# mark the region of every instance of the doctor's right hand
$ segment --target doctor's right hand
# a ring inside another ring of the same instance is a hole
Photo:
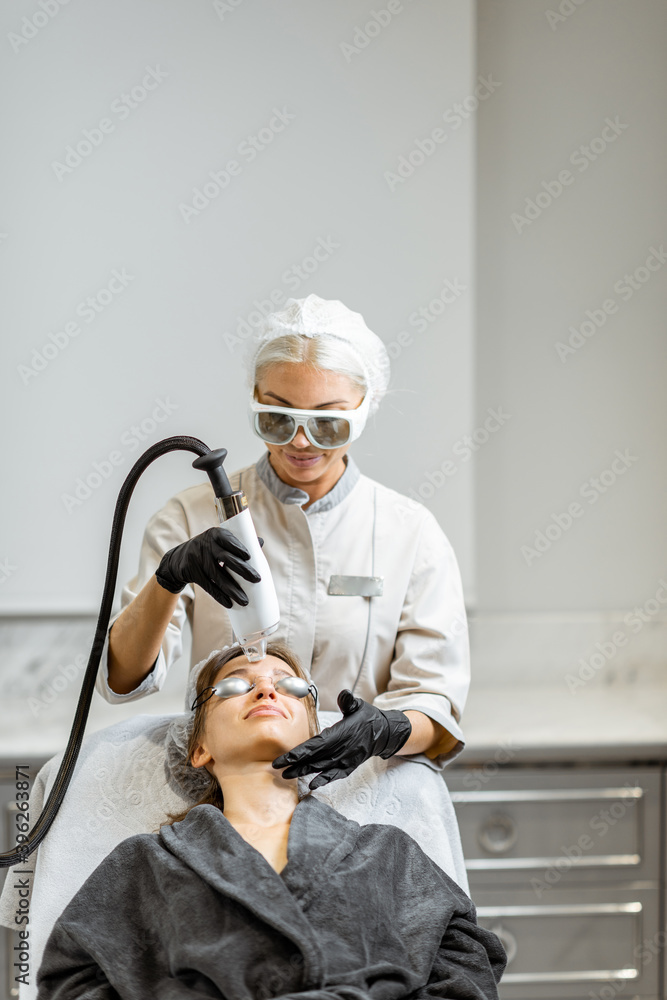
[[[222,527],[212,527],[165,553],[155,574],[158,584],[173,594],[178,593],[188,584],[197,584],[225,608],[231,608],[233,603],[243,606],[248,604],[248,596],[231,574],[229,569],[251,583],[260,582],[260,575],[247,560],[251,557],[249,551],[229,530]]]

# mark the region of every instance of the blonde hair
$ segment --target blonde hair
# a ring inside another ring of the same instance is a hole
[[[257,355],[254,374],[254,389],[272,366],[285,363],[297,364],[304,363],[317,370],[329,371],[347,377],[364,397],[369,389],[365,370],[357,351],[345,341],[333,335],[322,335],[318,337],[311,337],[297,333],[289,333],[267,342]]]
[[[199,672],[196,684],[196,696],[201,695],[205,689],[211,686],[222,667],[232,660],[244,655],[240,647],[235,646],[211,657]],[[210,774],[208,784],[199,800],[177,814],[168,813],[167,826],[184,819],[195,806],[206,804],[214,805],[222,811],[224,807],[223,794],[215,775]],[[210,701],[206,701],[195,709],[194,720],[187,748],[187,766],[192,767],[191,761],[192,755],[200,744],[204,735],[207,709]],[[296,657],[286,645],[280,642],[268,643],[266,653],[281,660],[291,667],[295,674],[306,681],[310,680]],[[313,736],[320,732],[319,724],[314,699],[308,695],[304,701],[309,725],[309,735]]]

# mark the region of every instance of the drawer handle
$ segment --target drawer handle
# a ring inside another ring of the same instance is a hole
[[[577,916],[584,915],[642,913],[643,907],[640,901],[625,903],[595,903],[531,905],[477,906],[477,917],[486,919],[506,917]]]
[[[556,865],[562,860],[562,856],[534,858],[527,857],[497,858],[470,858],[465,861],[465,866],[468,871],[514,870],[531,869],[545,869]],[[642,860],[640,855],[591,855],[573,863],[573,867],[587,868],[639,866]]]
[[[639,978],[639,972],[635,969],[624,968],[616,970],[597,970],[571,971],[540,973],[536,972],[528,973],[510,973],[502,977],[503,985],[510,984],[532,984],[543,983],[547,984],[591,982],[612,982],[616,985],[619,980],[635,980]]]
[[[586,789],[547,789],[531,790],[515,789],[460,791],[450,791],[452,803],[459,804],[502,802],[536,802],[540,801],[555,802],[562,801],[624,799],[637,800],[643,798],[644,790],[640,787],[613,787]]]
[[[507,965],[509,966],[516,956],[518,947],[516,937],[506,928],[499,924],[489,927],[489,929],[499,938],[507,954]]]
[[[486,820],[479,830],[478,835],[478,840],[483,849],[493,854],[501,854],[509,851],[517,840],[518,830],[514,820],[508,815],[501,813],[495,813]]]

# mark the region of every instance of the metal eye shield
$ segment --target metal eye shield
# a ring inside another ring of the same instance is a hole
[[[193,711],[210,699],[213,695],[225,699],[246,694],[256,686],[256,680],[252,683],[241,677],[236,676],[224,678],[215,685],[206,688],[194,699],[191,709]],[[275,689],[281,693],[299,698],[303,698],[310,694],[317,707],[318,693],[316,685],[296,676],[285,676],[274,682]],[[210,692],[205,698],[206,692]]]

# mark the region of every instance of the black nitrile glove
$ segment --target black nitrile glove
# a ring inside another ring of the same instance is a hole
[[[337,697],[338,705],[343,714],[343,719],[273,760],[273,768],[285,767],[282,777],[289,778],[299,777],[317,771],[321,772],[308,785],[313,790],[331,781],[347,776],[366,760],[373,756],[379,756],[386,759],[392,756],[405,745],[412,730],[411,724],[404,712],[397,710],[383,711],[354,696],[350,690],[344,689]]]
[[[166,552],[155,574],[160,585],[172,593],[178,593],[188,584],[197,584],[225,608],[232,608],[232,602],[245,607],[248,603],[248,596],[228,571],[232,571],[251,583],[259,582],[260,576],[248,561],[250,557],[248,550],[229,530],[222,527],[213,527]]]

